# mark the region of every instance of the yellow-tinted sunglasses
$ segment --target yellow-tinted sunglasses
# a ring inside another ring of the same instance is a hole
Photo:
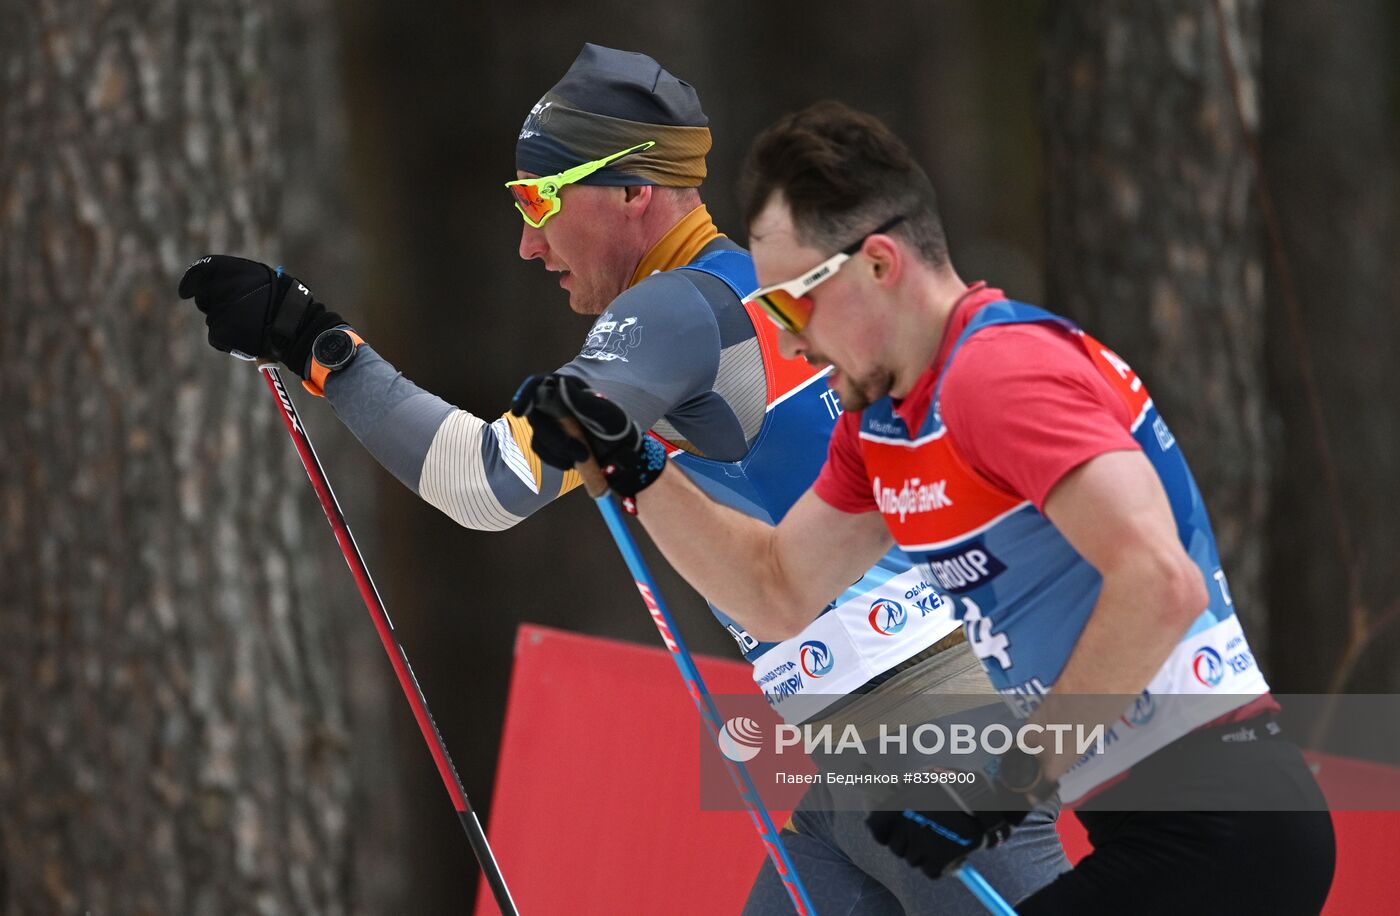
[[[622,157],[649,149],[655,145],[655,141],[648,141],[600,159],[578,165],[558,174],[533,178],[520,179],[504,183],[515,198],[515,205],[528,225],[538,228],[562,209],[562,199],[558,196],[564,186],[580,181]]]
[[[894,216],[798,278],[761,288],[744,300],[757,304],[779,328],[798,334],[808,325],[813,308],[813,302],[810,296],[811,291],[834,275],[863,245],[870,237],[890,230],[905,218],[903,214]]]

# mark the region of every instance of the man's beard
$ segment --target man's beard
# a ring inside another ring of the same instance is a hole
[[[860,411],[888,395],[894,383],[894,373],[888,370],[876,369],[858,379],[854,379],[842,372],[835,389],[841,401],[843,411]]]

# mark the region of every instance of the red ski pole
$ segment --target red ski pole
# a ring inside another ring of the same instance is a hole
[[[275,363],[263,363],[258,366],[279,404],[282,417],[366,606],[404,694],[410,706],[467,836],[503,916],[519,915],[480,823],[467,798],[459,777],[386,610],[297,411],[285,387]]]

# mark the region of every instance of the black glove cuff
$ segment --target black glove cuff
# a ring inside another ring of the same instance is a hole
[[[313,301],[305,311],[301,325],[294,340],[284,353],[275,356],[289,368],[304,379],[309,378],[308,368],[310,364],[311,349],[317,336],[325,330],[346,324],[345,320],[338,314]]]
[[[274,292],[273,303],[274,319],[268,329],[268,341],[271,352],[278,354],[285,352],[296,342],[298,331],[313,304],[313,299],[307,287],[294,278],[283,275],[275,279],[278,289]]]
[[[610,488],[624,500],[624,508],[631,514],[636,514],[634,499],[639,492],[654,483],[666,466],[666,449],[659,441],[643,433],[639,446],[620,449],[615,458],[600,456],[601,461],[605,462],[603,469]]]

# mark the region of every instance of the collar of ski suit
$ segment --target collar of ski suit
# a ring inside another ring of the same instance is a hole
[[[669,270],[683,266],[694,260],[705,246],[721,235],[703,204],[688,213],[660,239],[651,248],[641,260],[628,285],[635,285],[655,272]]]

